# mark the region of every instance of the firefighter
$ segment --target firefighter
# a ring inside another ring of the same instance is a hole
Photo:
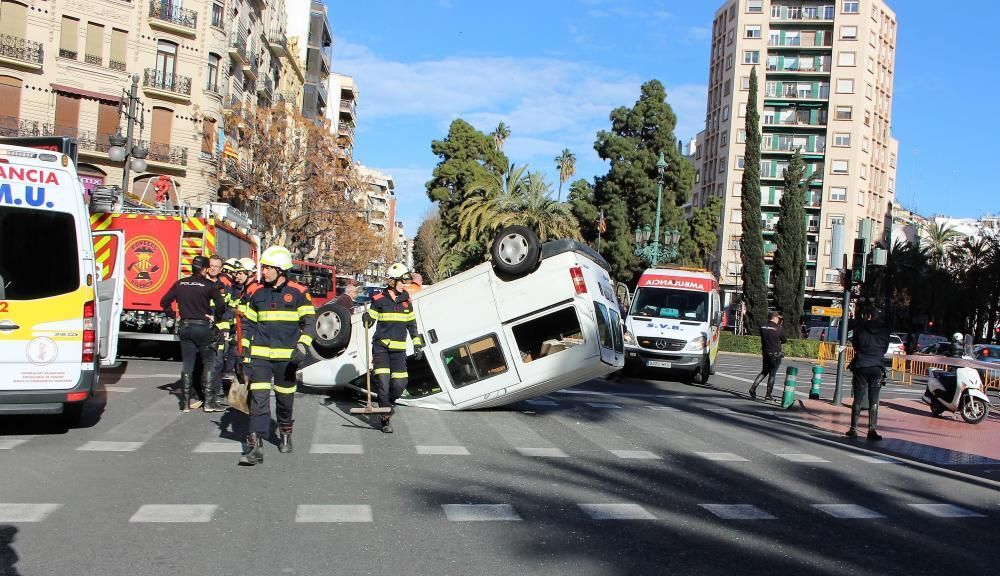
[[[215,284],[205,276],[210,262],[205,256],[195,256],[192,261],[192,274],[177,281],[163,297],[160,304],[166,314],[173,315],[172,305],[176,302],[180,318],[178,333],[182,354],[183,364],[181,378],[181,396],[183,413],[200,407],[203,403],[193,396],[193,374],[196,362],[200,356],[203,369],[202,380],[206,383],[211,382],[214,360],[213,337],[213,324],[225,312],[225,303]],[[212,404],[216,400],[209,396],[205,400]]]
[[[242,269],[240,262],[233,257],[224,262],[221,274],[217,277],[216,285],[226,303],[226,310],[223,316],[215,325],[217,330],[215,342],[216,348],[212,387],[212,394],[216,400],[215,404],[205,402],[205,412],[220,411],[224,409],[221,403],[228,389],[223,380],[232,381],[235,367],[234,358],[233,332],[235,327],[235,311],[239,304],[242,288],[236,286],[235,276],[238,269]]]
[[[373,337],[372,350],[374,373],[377,377],[378,400],[380,406],[393,408],[396,400],[401,396],[407,385],[406,346],[407,332],[413,342],[417,360],[422,356],[423,342],[417,331],[416,318],[409,295],[403,287],[410,274],[402,263],[396,263],[390,266],[387,275],[387,287],[374,297],[370,307],[362,318],[368,329],[377,324]],[[393,412],[381,417],[381,430],[385,433],[393,433],[390,421]]]
[[[296,366],[304,359],[314,331],[315,311],[306,287],[286,278],[286,273],[292,266],[292,256],[285,247],[273,246],[264,251],[260,258],[261,282],[250,287],[245,299],[244,310],[244,355],[249,349],[251,405],[250,422],[246,448],[238,464],[251,466],[263,462],[263,442],[269,435],[271,422],[269,401],[271,389],[275,391],[276,411],[280,439],[279,453],[292,453],[293,409],[294,394],[296,390],[295,375]]]

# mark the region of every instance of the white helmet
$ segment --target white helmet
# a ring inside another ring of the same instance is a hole
[[[393,263],[389,268],[387,273],[387,277],[394,280],[401,279],[409,273],[406,266],[401,263]]]
[[[288,249],[281,246],[273,246],[266,249],[262,254],[260,260],[260,265],[273,267],[283,271],[286,271],[292,268],[292,256]]]
[[[957,332],[953,334],[952,338],[953,342],[959,343],[963,342],[964,338],[963,334],[959,332]]]
[[[252,273],[256,271],[256,262],[251,258],[247,257],[239,258],[239,262],[242,266],[243,270],[249,273]]]

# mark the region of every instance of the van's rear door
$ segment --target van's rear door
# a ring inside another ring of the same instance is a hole
[[[116,362],[120,321],[124,300],[124,252],[122,248],[124,240],[124,233],[120,231],[93,232],[94,252],[101,267],[98,271],[97,293],[99,330],[99,353],[102,366],[109,366]]]

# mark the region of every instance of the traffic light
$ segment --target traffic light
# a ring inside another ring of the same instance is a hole
[[[857,238],[854,242],[851,276],[851,282],[854,284],[859,284],[864,282],[867,256],[867,241],[863,238]]]

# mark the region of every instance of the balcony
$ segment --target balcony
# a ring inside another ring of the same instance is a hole
[[[800,65],[784,66],[780,67],[776,64],[768,63],[766,69],[769,75],[784,74],[830,74],[831,68],[829,64],[817,67]]]
[[[257,91],[259,96],[263,97],[269,101],[273,101],[273,82],[271,78],[266,76],[257,80]]]
[[[143,88],[146,93],[157,97],[188,103],[190,99],[192,82],[190,77],[182,76],[151,68],[147,68],[144,72]]]
[[[113,70],[122,71],[126,71],[126,63],[123,61],[118,61],[110,58],[109,63],[109,68]]]
[[[818,140],[813,146],[796,142],[784,142],[780,140],[776,145],[771,137],[765,136],[762,148],[762,152],[783,153],[793,154],[796,150],[803,154],[824,154],[826,148],[825,141]]]
[[[328,103],[328,90],[326,82],[320,82],[317,86],[317,91],[318,95],[323,107]]]
[[[832,22],[835,15],[835,5],[815,6],[792,6],[772,5],[771,10],[771,23],[796,22],[810,21],[811,22]]]
[[[832,48],[832,43],[833,39],[831,34],[825,32],[821,32],[817,40],[817,31],[802,31],[799,36],[787,36],[783,39],[779,36],[772,35],[768,39],[768,47],[777,49],[788,48],[798,49],[803,48]]]
[[[245,176],[245,172],[238,159],[231,158],[227,158],[217,153],[214,158],[216,165],[219,167],[217,173],[220,185],[236,187],[241,187]]]
[[[149,151],[146,159],[150,166],[157,166],[163,168],[171,168],[175,169],[182,168],[187,166],[187,148],[163,143],[151,142],[140,140],[139,145],[146,148]]]
[[[177,5],[168,0],[150,0],[149,11],[149,24],[153,28],[191,37],[195,37],[197,26],[197,12]]]
[[[275,92],[274,97],[274,103],[288,104],[294,107],[300,105],[301,101],[300,95],[297,93],[284,91],[286,92]]]
[[[235,62],[246,65],[249,61],[247,52],[247,40],[245,35],[234,31],[230,36],[229,51],[230,56]]]
[[[249,79],[253,83],[257,82],[259,75],[259,59],[256,57],[251,57],[243,65],[243,73],[245,78]]]
[[[107,161],[108,159],[107,153],[111,146],[109,140],[111,134],[100,134],[94,131],[82,130],[78,130],[76,136],[78,144],[78,153],[82,156],[89,156]]]
[[[45,124],[35,121],[24,120],[17,117],[7,116],[0,116],[0,136],[9,137],[37,136],[46,135],[45,130]]]
[[[284,30],[276,29],[270,30],[267,37],[269,50],[277,57],[289,56],[286,34]]]
[[[356,116],[356,103],[354,100],[342,99],[340,101],[340,111],[342,116],[346,116],[353,120]]]
[[[0,63],[10,64],[24,68],[41,69],[43,62],[43,45],[40,43],[4,34],[0,34]]]
[[[98,66],[103,66],[103,57],[100,55],[89,54],[85,54],[85,61],[86,63]]]
[[[777,113],[765,111],[762,122],[763,125],[769,127],[795,127],[818,128],[826,128],[828,116],[825,110],[818,110],[814,118],[810,110],[798,110],[792,109],[791,112]]]
[[[74,51],[60,48],[58,54],[59,57],[74,60],[78,60],[78,51]]]
[[[795,87],[787,88],[783,90],[771,89],[765,89],[765,99],[796,100],[829,100],[829,84],[821,84],[815,91],[810,84],[809,89],[799,89]]]

